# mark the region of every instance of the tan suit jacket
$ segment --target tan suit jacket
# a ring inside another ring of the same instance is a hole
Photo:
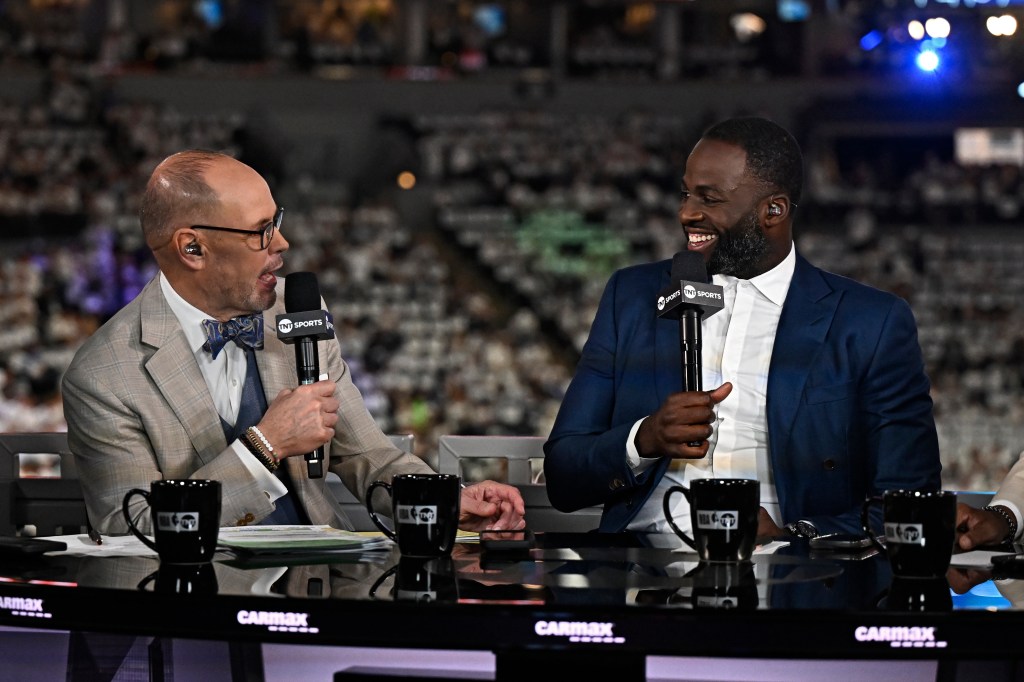
[[[111,534],[128,532],[121,510],[123,497],[132,488],[149,489],[149,482],[160,479],[214,479],[223,483],[221,526],[256,523],[274,511],[274,505],[228,445],[210,392],[178,321],[161,292],[157,277],[136,298],[105,324],[77,352],[62,381],[70,448],[76,457],[91,523],[100,532]],[[327,465],[360,500],[371,482],[402,473],[431,472],[425,462],[394,447],[369,415],[335,340],[317,342],[321,367],[335,383],[340,406],[335,438],[324,447]],[[275,316],[283,311],[283,284],[279,284],[278,303],[264,313],[265,348],[256,355],[268,405],[282,389],[298,386],[294,349],[277,340]],[[295,485],[297,498],[313,523],[351,529],[351,525],[322,479],[308,479],[303,457],[289,457],[284,463]],[[137,495],[130,510],[134,518],[145,509],[145,501]],[[386,494],[375,497],[379,510],[391,515]],[[140,514],[140,530],[150,533],[150,514]]]
[[[1017,461],[1011,468],[992,498],[993,502],[1002,499],[1012,502],[1017,506],[1018,510],[1024,513],[1024,453],[1022,453]]]

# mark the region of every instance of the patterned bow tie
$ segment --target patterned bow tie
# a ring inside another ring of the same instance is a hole
[[[264,322],[262,314],[252,314],[233,318],[225,322],[219,322],[215,320],[203,320],[202,323],[208,338],[207,342],[203,345],[203,349],[211,353],[214,360],[229,340],[233,341],[241,347],[249,347],[260,351],[264,345]]]

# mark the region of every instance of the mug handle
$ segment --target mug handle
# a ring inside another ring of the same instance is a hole
[[[396,564],[386,571],[380,576],[376,580],[371,587],[368,594],[370,599],[376,599],[376,593],[385,580],[396,573],[400,564]]]
[[[873,545],[881,551],[885,553],[886,549],[884,544],[877,536],[872,529],[870,523],[870,510],[873,504],[880,504],[884,501],[882,496],[868,496],[863,503],[861,513],[861,518],[862,528],[864,532],[871,540]]]
[[[368,513],[373,523],[388,537],[392,540],[397,542],[397,535],[382,522],[373,508],[372,501],[372,494],[376,488],[381,487],[385,489],[389,496],[393,497],[392,487],[389,483],[382,481],[376,481],[371,484],[367,490],[365,502]]]
[[[689,492],[687,488],[680,486],[673,486],[666,491],[663,500],[663,510],[668,523],[676,535],[681,539],[692,549],[697,550],[695,542],[680,529],[675,523],[672,516],[670,503],[669,502],[671,495],[676,492],[681,492],[688,501],[690,501]]]
[[[137,586],[137,589],[144,591],[150,582],[157,578],[159,570],[154,571],[141,580]]]
[[[129,505],[131,498],[135,495],[141,495],[149,506],[150,502],[150,492],[140,489],[132,489],[124,496],[122,507],[123,516],[131,533],[146,545],[155,551],[158,551],[157,545],[138,530],[133,521],[129,509]]]

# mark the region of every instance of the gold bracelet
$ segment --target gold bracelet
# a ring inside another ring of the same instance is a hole
[[[242,439],[243,443],[252,454],[259,458],[269,471],[273,473],[279,468],[279,461],[265,450],[260,440],[254,433],[254,427],[249,427],[244,433]]]

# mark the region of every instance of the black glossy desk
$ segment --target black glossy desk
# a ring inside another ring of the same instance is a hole
[[[375,558],[327,563],[324,557],[258,566],[224,557],[201,570],[162,568],[155,559],[50,555],[39,559],[4,560],[0,568],[0,626],[262,643],[480,650],[496,652],[498,679],[544,679],[544,671],[558,669],[560,678],[570,664],[576,678],[592,670],[601,679],[642,679],[646,655],[715,657],[939,660],[945,679],[956,679],[957,661],[1000,661],[1010,680],[1018,673],[1024,633],[1024,580],[987,581],[990,574],[951,571],[948,581],[894,580],[883,556],[813,555],[798,542],[746,565],[699,565],[694,555],[682,552],[676,537],[548,533],[527,556],[485,556],[475,544],[459,544],[450,561],[400,561],[396,552],[377,554]],[[950,593],[950,582],[961,593],[975,584],[987,586],[991,598],[961,599]]]

